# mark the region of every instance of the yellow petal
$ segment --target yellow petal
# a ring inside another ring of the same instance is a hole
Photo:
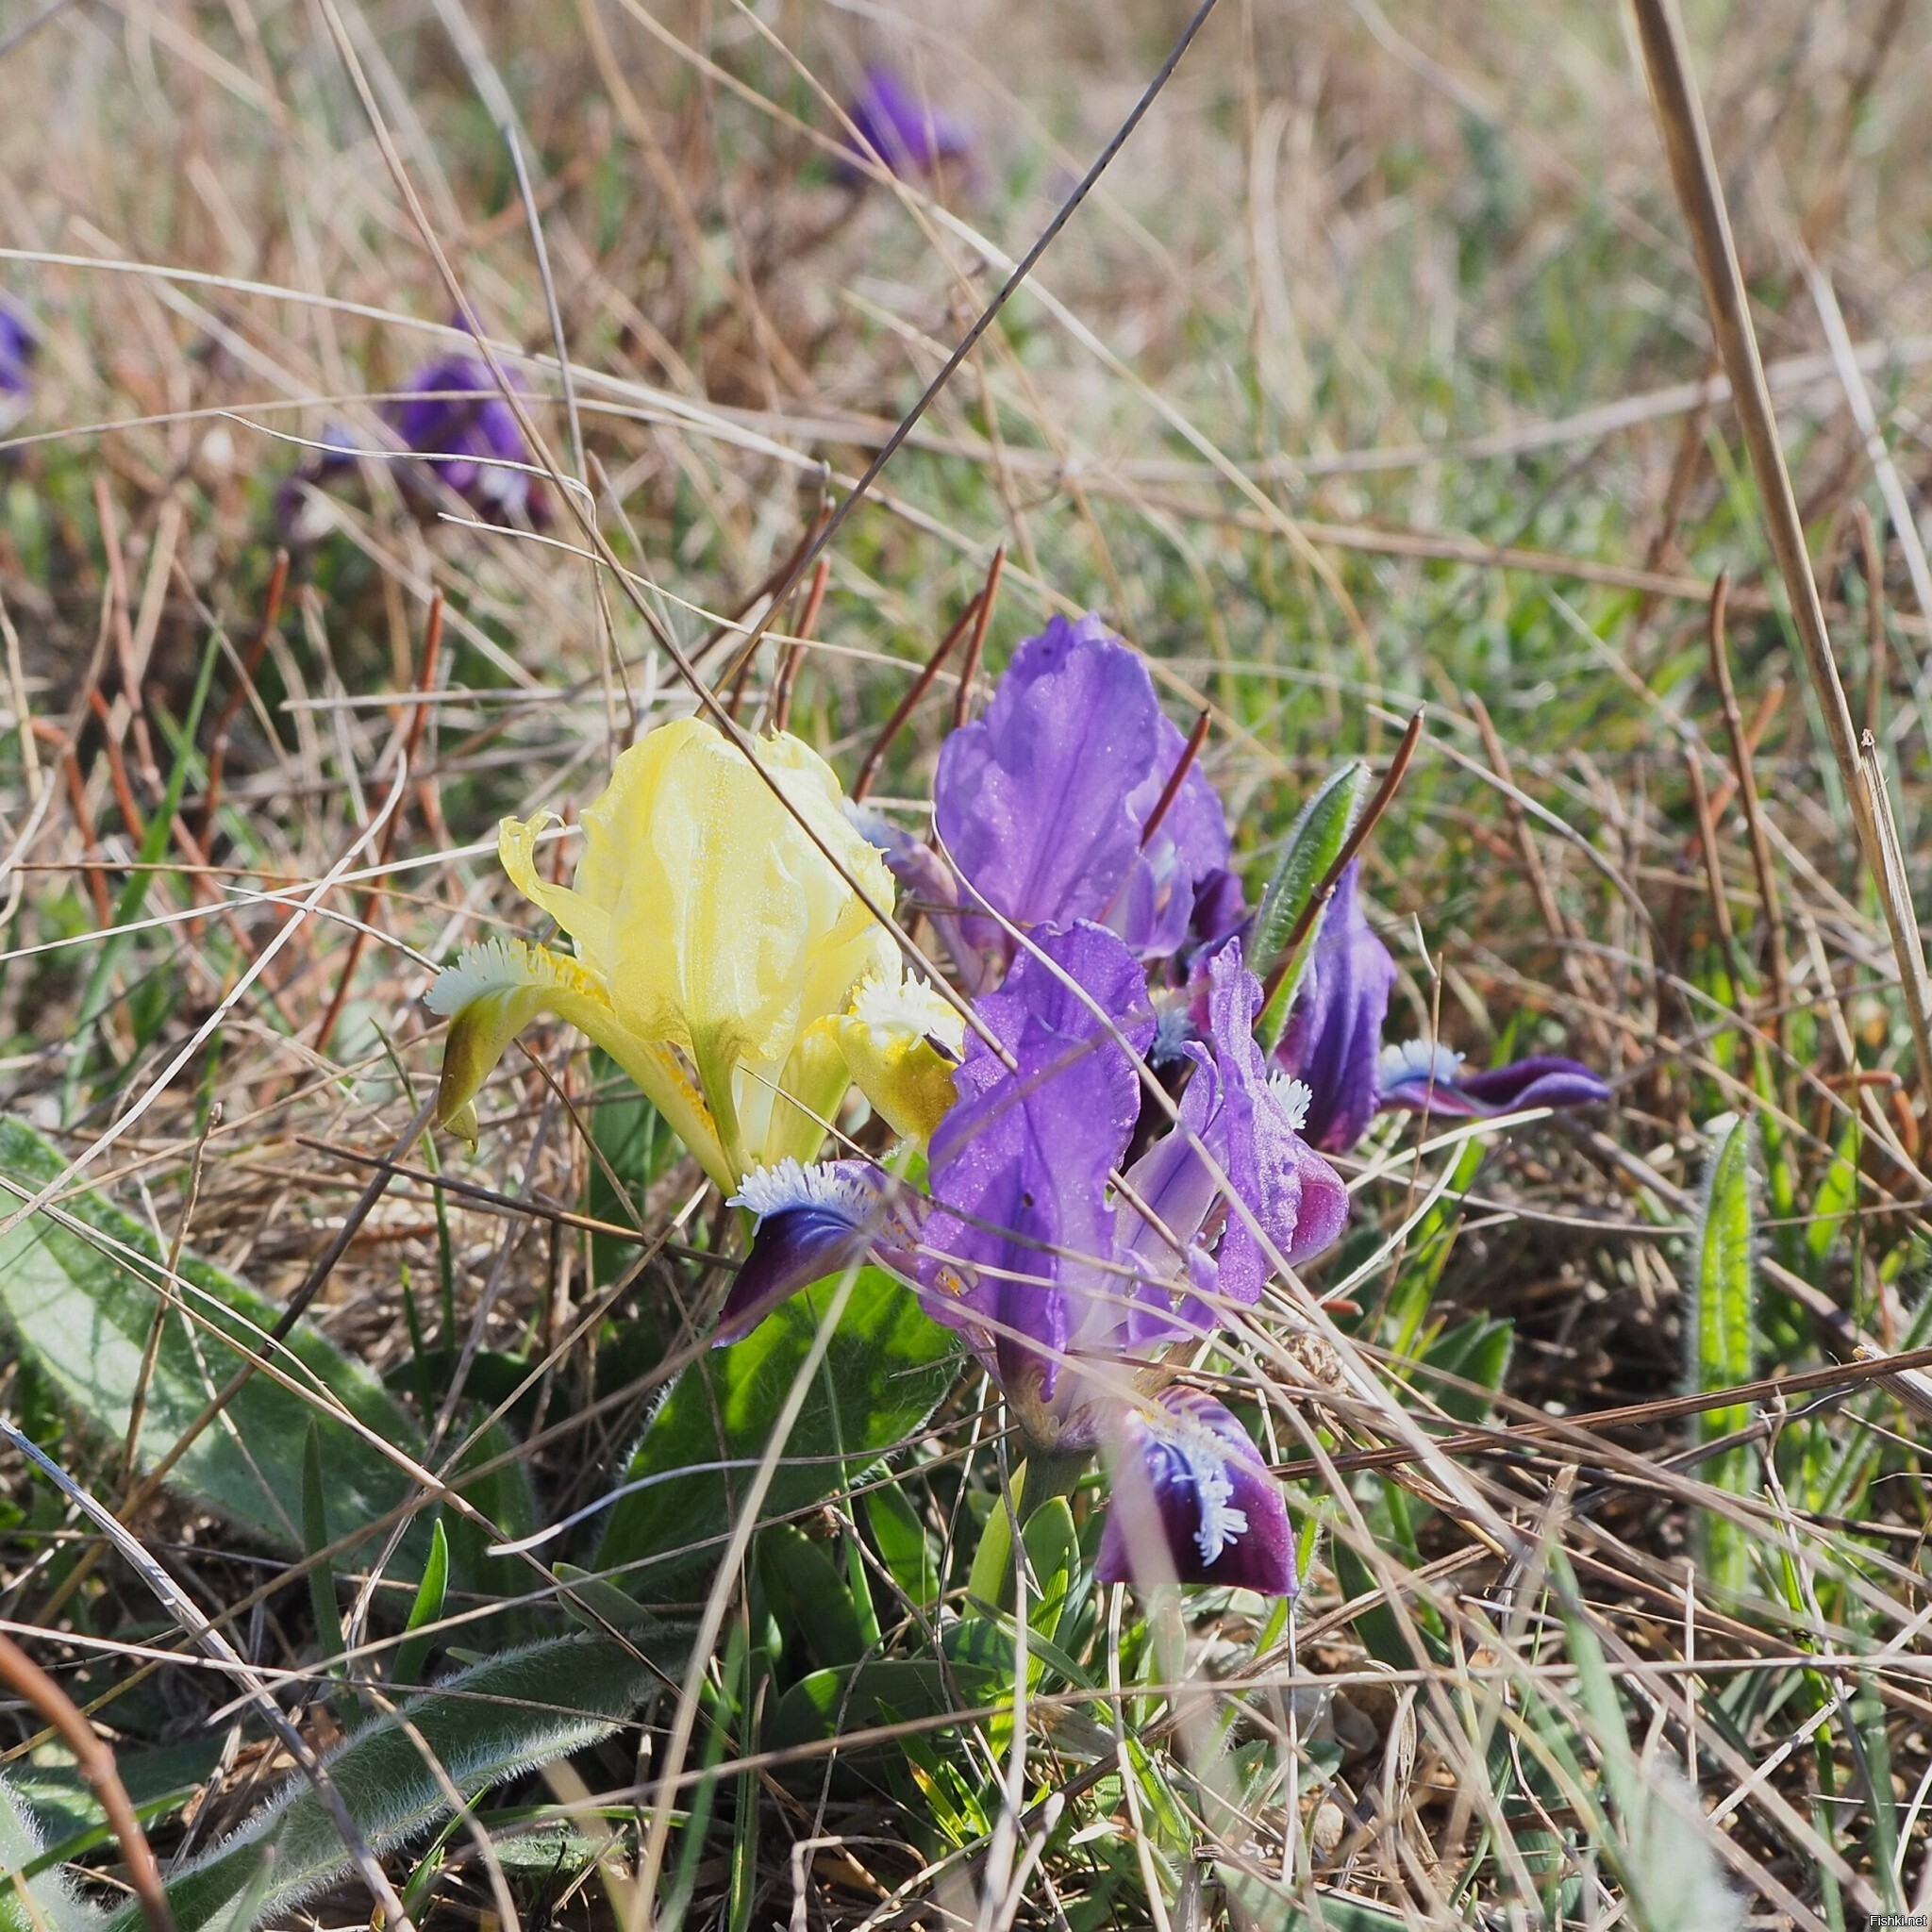
[[[451,1019],[438,1096],[438,1121],[475,1146],[478,1126],[473,1100],[513,1039],[542,1009],[576,1026],[606,1051],[648,1097],[713,1179],[728,1191],[737,1184],[738,1171],[724,1155],[716,1125],[693,1082],[675,1054],[660,1042],[641,1041],[623,1025],[599,980],[579,962],[517,940],[494,939],[466,947],[455,965],[441,972],[425,999],[432,1010]]]
[[[538,847],[541,833],[555,821],[553,814],[540,811],[526,821],[505,819],[499,824],[498,848],[500,861],[519,891],[548,913],[574,939],[579,959],[599,978],[607,977],[609,966],[609,907],[585,891],[555,885],[543,879],[538,868]],[[581,886],[586,866],[580,861],[577,877]]]
[[[964,1028],[960,1014],[924,982],[914,977],[899,984],[894,978],[873,978],[858,991],[852,1011],[838,1022],[839,1039],[853,1079],[894,1131],[924,1145],[957,1097],[953,1074],[963,1049]]]
[[[613,1005],[640,1037],[675,1041],[693,1055],[712,1092],[713,1072],[744,1060],[784,1063],[806,1026],[842,1010],[856,983],[895,957],[892,942],[839,871],[841,865],[877,906],[890,905],[891,887],[882,858],[844,821],[837,778],[808,746],[783,733],[754,747],[771,784],[735,746],[701,720],[688,719],[658,727],[623,756],[609,791],[584,813],[587,850],[578,876],[581,896],[609,909],[608,977]],[[798,822],[801,816],[838,862],[836,866]]]
[[[789,1158],[808,1165],[818,1156],[852,1081],[835,1022],[823,1019],[805,1029],[780,1071],[766,1062],[741,1062],[734,1082],[740,1126],[748,1165],[774,1167]]]

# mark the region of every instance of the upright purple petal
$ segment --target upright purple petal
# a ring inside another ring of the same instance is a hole
[[[1016,1064],[1010,1070],[984,1041],[973,1035],[955,1080],[959,1098],[932,1137],[929,1172],[934,1208],[924,1231],[919,1276],[928,1312],[967,1335],[1013,1396],[1030,1387],[1050,1401],[1063,1357],[1107,1328],[1120,1291],[1107,1179],[1124,1153],[1139,1109],[1136,1058],[1152,1037],[1143,971],[1115,935],[1088,924],[1040,940],[1041,958],[1024,955],[1000,991],[979,1002],[979,1012]],[[1074,981],[1112,1021],[1108,1025],[1053,968]]]
[[[868,68],[847,109],[858,139],[847,141],[854,153],[868,160],[876,158],[903,178],[935,172],[943,161],[970,161],[975,144],[973,129],[962,118],[941,111],[914,92],[891,69],[878,65]]]
[[[1558,1108],[1596,1103],[1608,1099],[1611,1089],[1597,1074],[1576,1060],[1556,1056],[1533,1056],[1491,1069],[1466,1073],[1463,1057],[1446,1048],[1418,1041],[1384,1049],[1379,1062],[1382,1108],[1429,1111],[1447,1118],[1485,1117],[1539,1107]]]
[[[878,1253],[880,1258],[903,1267],[910,1265],[908,1208],[894,1198],[890,1179],[867,1161],[844,1160],[806,1167],[790,1158],[774,1168],[754,1170],[730,1203],[758,1216],[751,1250],[735,1277],[721,1312],[712,1344],[722,1346],[742,1340],[775,1307],[804,1287]]]
[[[1275,1056],[1285,1072],[1307,1084],[1310,1096],[1304,1136],[1314,1147],[1330,1153],[1345,1152],[1360,1139],[1374,1115],[1379,1098],[1378,1071],[1381,1034],[1395,976],[1393,958],[1368,924],[1360,907],[1357,861],[1345,868],[1320,928],[1311,958]]]
[[[1159,744],[1160,717],[1144,663],[1114,640],[1096,616],[1074,622],[1058,617],[1018,648],[983,717],[949,735],[942,747],[934,787],[936,826],[944,848],[969,885],[1006,918],[1021,925],[1104,919],[1138,854],[1141,824],[1129,803],[1153,768]],[[1002,941],[998,929],[982,919],[974,941],[991,947]]]
[[[1107,1582],[1212,1584],[1288,1596],[1297,1590],[1294,1541],[1282,1491],[1247,1434],[1224,1407],[1203,1391],[1175,1388],[1144,1404],[1124,1405],[1102,1427],[1111,1441],[1114,1491],[1095,1566],[1096,1579]]]
[[[1020,645],[983,718],[951,735],[942,748],[934,790],[938,837],[974,894],[1021,927],[1087,919],[1109,924],[1144,958],[1167,958],[1189,941],[1201,887],[1212,879],[1211,918],[1224,923],[1240,908],[1239,885],[1227,883],[1228,833],[1218,799],[1198,766],[1191,770],[1151,837],[1144,831],[1185,751],[1182,734],[1161,711],[1144,661],[1091,614],[1074,623],[1056,616],[1042,633]],[[971,916],[963,923],[971,945],[1004,959],[1011,944],[992,920]]]

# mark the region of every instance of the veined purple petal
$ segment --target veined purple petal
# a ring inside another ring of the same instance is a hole
[[[894,1208],[885,1177],[866,1161],[845,1160],[805,1166],[789,1157],[775,1167],[755,1169],[729,1202],[758,1216],[751,1248],[722,1307],[712,1345],[721,1346],[741,1340],[776,1306],[806,1286],[860,1261],[883,1242],[890,1251],[902,1245],[905,1230],[892,1224],[904,1210]]]
[[[1246,1433],[1223,1405],[1200,1391],[1175,1388],[1144,1404],[1124,1405],[1104,1433],[1112,1438],[1113,1495],[1095,1566],[1097,1580],[1151,1586],[1169,1581],[1243,1588],[1279,1596],[1296,1592],[1294,1541],[1282,1491]]]
[[[1446,1118],[1485,1117],[1538,1107],[1560,1108],[1602,1102],[1610,1096],[1610,1086],[1584,1064],[1563,1057],[1540,1055],[1476,1072],[1465,1072],[1463,1057],[1445,1047],[1417,1041],[1385,1049],[1380,1059],[1381,1106],[1386,1108],[1424,1109]]]
[[[1305,1087],[1270,1071],[1252,1032],[1262,993],[1234,941],[1215,954],[1206,968],[1207,1042],[1180,1049],[1196,1067],[1181,1098],[1179,1125],[1149,1147],[1126,1175],[1132,1193],[1121,1206],[1119,1237],[1123,1257],[1180,1287],[1180,1263],[1173,1245],[1203,1240],[1213,1249],[1216,1294],[1249,1306],[1257,1300],[1277,1255],[1291,1266],[1330,1245],[1345,1224],[1348,1202],[1341,1178],[1297,1132],[1308,1102]],[[1215,1317],[1194,1295],[1160,1308],[1151,1283],[1126,1338],[1133,1344],[1212,1329]],[[1219,1175],[1224,1175],[1241,1208],[1224,1199]]]
[[[1097,925],[1041,935],[1040,956],[1024,955],[1000,991],[982,1000],[977,1009],[1016,1064],[1010,1070],[983,1040],[969,1034],[966,1057],[954,1077],[958,1098],[932,1137],[929,1172],[934,1208],[924,1226],[918,1275],[928,1312],[967,1335],[1013,1395],[1032,1385],[1050,1401],[1063,1357],[1109,1331],[1123,1279],[1111,1269],[1115,1242],[1107,1179],[1124,1153],[1138,1113],[1139,1089],[1134,1055],[1145,1050],[1154,1027],[1143,971],[1116,936]],[[1066,974],[1112,1021],[1109,1028],[1058,975]]]
[[[1189,771],[1162,820],[1142,846],[1144,829],[1184,754],[1185,739],[1161,711],[1144,661],[1091,614],[1074,623],[1058,617],[1018,649],[982,718],[949,736],[941,750],[934,794],[937,835],[973,895],[1021,927],[1091,920],[1114,927],[1141,958],[1168,958],[1189,941],[1201,885],[1215,878],[1209,916],[1223,923],[1240,904],[1239,886],[1226,884],[1229,836],[1217,796],[1197,766]],[[962,923],[970,944],[1002,961],[1011,956],[1011,942],[992,919],[971,915]]]
[[[1342,874],[1320,928],[1310,960],[1275,1055],[1283,1070],[1306,1083],[1311,1092],[1304,1138],[1316,1148],[1330,1153],[1346,1152],[1363,1136],[1377,1108],[1380,1038],[1395,976],[1393,958],[1367,923],[1358,897],[1358,862],[1351,862]]]
[[[939,110],[912,91],[891,69],[875,65],[868,68],[847,111],[858,137],[847,144],[865,159],[878,158],[901,177],[933,173],[942,161],[971,159],[974,144],[974,131],[963,119]]]

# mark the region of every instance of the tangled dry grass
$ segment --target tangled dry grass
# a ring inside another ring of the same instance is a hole
[[[1620,10],[1225,0],[1093,195],[841,528],[811,618],[770,593],[1131,106],[1180,26],[1169,8],[115,0],[0,23],[0,283],[30,308],[42,338],[29,409],[0,445],[0,1101],[58,1148],[68,1207],[94,1191],[308,1322],[412,1416],[438,1482],[496,1443],[534,1527],[600,1498],[700,1341],[731,1226],[649,1114],[567,1029],[529,1035],[491,1090],[474,1154],[422,1133],[441,1049],[421,994],[454,946],[520,929],[492,827],[586,801],[617,745],[691,701],[655,627],[751,717],[789,663],[791,724],[849,776],[1004,544],[988,665],[1053,611],[1097,608],[1152,658],[1174,716],[1200,709],[1244,864],[1261,877],[1303,798],[1344,753],[1384,760],[1418,704],[1426,734],[1367,853],[1407,1017],[1474,1055],[1567,1049],[1604,1068],[1613,1104],[1569,1120],[1384,1127],[1349,1166],[1356,1215],[1345,1244],[1273,1294],[1231,1376],[1270,1434],[1311,1557],[1293,1621],[1224,1597],[1141,1604],[1114,1593],[1004,1699],[926,1719],[889,1700],[838,1738],[777,1741],[754,1690],[751,1584],[708,1667],[682,1782],[659,1776],[680,1707],[691,1592],[652,1599],[655,1666],[592,1742],[531,1751],[385,1857],[398,1892],[429,1924],[1832,1927],[1931,1908],[1922,1091],[1908,1008],[1774,567],[1633,29]],[[1908,886],[1925,890],[1932,645],[1917,530],[1901,529],[1880,473],[1925,494],[1932,300],[1924,262],[1932,17],[1905,0],[1692,8],[1689,29],[1818,582],[1901,832]],[[184,1636],[184,1612],[16,1447],[0,1453],[0,1616],[112,1742],[165,1868],[242,1826],[302,1754]],[[283,1511],[258,1526],[142,1480],[137,1418],[99,1415],[49,1371],[45,1339],[0,1357],[0,1411],[90,1491],[236,1652],[303,1743],[325,1750],[388,1699],[421,1549],[380,1573]],[[304,541],[278,561],[277,491],[337,423],[364,425],[448,330],[439,249],[591,508],[633,598],[564,519],[547,538],[428,509],[376,460],[306,502]],[[1001,1420],[974,1377],[851,1490],[792,1514],[890,1659],[967,1585],[975,1530],[1008,1479]],[[1733,1372],[1682,1400],[1702,1283],[1712,1120],[1755,1121],[1752,1301]],[[981,132],[949,179],[848,181],[836,104],[883,58]],[[566,1628],[574,1574],[472,1554],[425,1674]],[[0,1735],[42,1842],[125,1884],[120,1850],[25,1704]],[[923,797],[955,684],[946,675],[890,749],[874,802]],[[899,1586],[874,1493],[907,1505],[936,1581],[929,1605]],[[272,1922],[362,1921],[353,1873]],[[1734,710],[1707,645],[1712,586],[1727,572]],[[675,1824],[661,1891],[637,1885],[653,1827]],[[808,1618],[779,1629],[791,1665],[824,1657]]]

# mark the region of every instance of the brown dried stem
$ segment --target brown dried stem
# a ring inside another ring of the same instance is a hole
[[[1888,865],[1880,817],[1890,809],[1859,753],[1807,548],[1803,524],[1783,453],[1724,199],[1678,11],[1673,0],[1632,0],[1655,108],[1677,195],[1692,242],[1705,297],[1756,480],[1763,515],[1833,753],[1850,798],[1858,841],[1883,907],[1911,1025],[1922,1093],[1932,1098],[1932,1029],[1928,1029],[1928,989],[1922,944],[1911,901]]]
[[[983,590],[973,598],[951,625],[867,753],[849,793],[855,804],[867,797],[889,748],[931,687],[949,656],[984,602],[985,593]]]
[[[1712,588],[1707,632],[1710,669],[1719,697],[1731,751],[1737,792],[1744,815],[1767,938],[1770,1020],[1774,1035],[1781,1049],[1785,1042],[1790,974],[1780,902],[1769,841],[1755,779],[1752,756],[1731,673],[1724,623],[1728,587],[1728,574],[1721,572]]]
[[[119,1842],[128,1875],[150,1932],[176,1932],[156,1859],[118,1772],[113,1753],[58,1683],[10,1638],[0,1633],[0,1676],[57,1731],[74,1755],[81,1775],[93,1790]]]

